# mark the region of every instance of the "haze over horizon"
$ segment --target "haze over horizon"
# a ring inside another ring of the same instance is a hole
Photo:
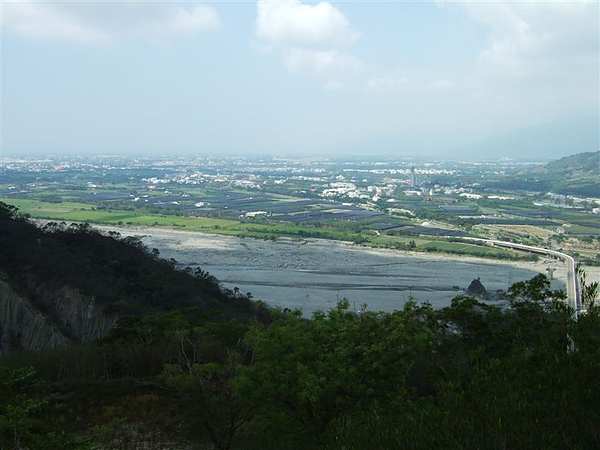
[[[2,2],[2,147],[0,157],[48,154],[215,154],[236,155],[293,154],[335,156],[356,154],[447,157],[465,154],[484,158],[528,154],[554,158],[584,151],[599,150],[599,2],[592,1],[472,2],[303,2],[296,0],[270,1],[244,2]]]

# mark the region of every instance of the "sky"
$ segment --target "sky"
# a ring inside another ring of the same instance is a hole
[[[81,155],[94,154],[300,155],[451,154],[456,148],[512,130],[599,115],[599,1],[482,1],[472,2],[432,1],[349,1],[311,2],[298,0],[187,2],[163,1],[5,1],[1,2],[1,95],[2,154],[16,156],[55,154]]]

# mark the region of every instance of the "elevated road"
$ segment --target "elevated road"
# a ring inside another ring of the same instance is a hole
[[[485,243],[487,245],[530,252],[531,253],[544,255],[561,261],[566,264],[567,276],[566,289],[567,287],[567,301],[569,305],[574,310],[573,316],[576,321],[579,316],[581,306],[575,259],[568,254],[543,248],[502,241],[473,238],[462,238],[468,240]]]

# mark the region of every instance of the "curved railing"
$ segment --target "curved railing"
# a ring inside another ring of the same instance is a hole
[[[527,251],[532,253],[545,255],[565,262],[567,267],[567,280],[566,284],[567,290],[567,299],[568,303],[572,308],[574,312],[574,319],[577,320],[580,312],[580,293],[578,288],[577,267],[574,258],[565,253],[553,250],[521,244],[509,242],[476,238],[462,238],[468,240],[483,242],[489,245],[506,248]]]

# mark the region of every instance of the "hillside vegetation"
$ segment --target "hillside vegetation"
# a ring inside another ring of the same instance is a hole
[[[132,236],[121,238],[118,233],[110,232],[105,236],[86,223],[67,225],[63,223],[50,222],[41,228],[28,221],[13,207],[0,202],[0,270],[16,290],[29,298],[34,306],[42,285],[45,289],[69,286],[93,297],[103,312],[115,312],[119,314],[146,314],[193,306],[205,310],[215,309],[231,317],[249,318],[250,301],[232,302],[230,296],[221,290],[217,279],[200,270],[194,272],[174,270],[175,262],[161,259],[156,249],[147,249],[140,239]]]
[[[548,172],[562,173],[571,175],[586,174],[598,175],[598,170],[600,167],[600,152],[596,151],[597,152],[590,152],[582,153],[561,158],[561,159],[547,163],[544,169]]]
[[[531,174],[536,176],[541,183],[546,182],[548,190],[558,193],[568,195],[576,195],[594,197],[600,197],[600,151],[577,154],[559,159],[548,163],[541,168],[532,169]]]

